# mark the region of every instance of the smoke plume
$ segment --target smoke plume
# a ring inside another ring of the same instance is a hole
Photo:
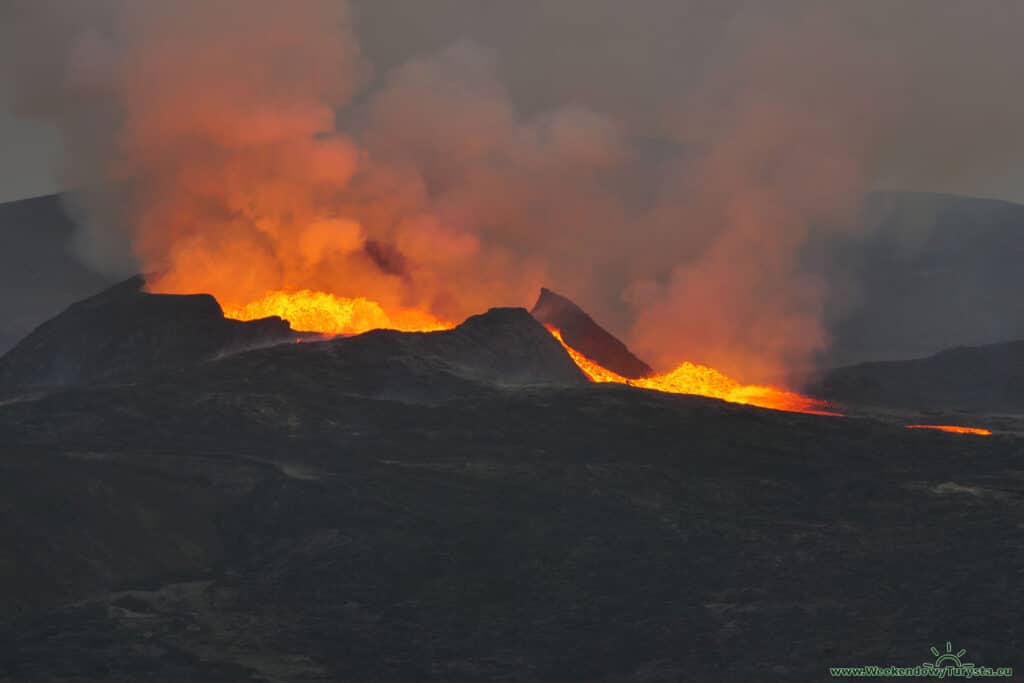
[[[1018,51],[1014,30],[1024,22],[1011,2],[974,11],[959,3],[865,3],[842,10],[799,1],[773,4],[651,2],[634,8],[604,0],[523,0],[485,13],[474,3],[432,3],[246,0],[90,0],[77,3],[17,0],[2,11],[5,57],[23,114],[59,124],[65,144],[64,182],[81,217],[80,253],[92,266],[116,273],[143,268],[154,291],[214,293],[225,305],[242,306],[271,290],[309,289],[374,300],[386,309],[421,310],[453,322],[493,305],[528,305],[542,284],[570,294],[662,370],[684,360],[708,363],[748,381],[789,381],[828,343],[823,327],[823,284],[806,266],[803,250],[815,234],[859,230],[853,218],[863,192],[884,182],[941,188],[1003,169],[1023,146],[1013,132],[1023,106],[1001,94]],[[936,45],[974,51],[967,67]]]

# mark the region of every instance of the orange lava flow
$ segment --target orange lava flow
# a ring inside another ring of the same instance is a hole
[[[710,367],[685,362],[670,372],[646,378],[634,379],[626,378],[604,367],[575,350],[565,342],[559,330],[548,327],[550,331],[577,365],[591,381],[602,383],[619,383],[641,388],[670,393],[696,395],[720,399],[729,402],[785,411],[825,415],[840,415],[831,410],[829,403],[770,386],[744,385]]]
[[[988,429],[951,425],[936,425],[914,424],[905,426],[906,429],[924,429],[940,431],[951,433],[964,434],[983,436],[991,436],[992,432]]]
[[[374,329],[393,329],[407,332],[443,330],[453,328],[453,324],[441,320],[426,312],[413,309],[402,309],[386,312],[377,302],[363,298],[346,298],[323,292],[306,290],[293,292],[275,291],[267,292],[263,298],[241,306],[222,305],[226,317],[245,321],[277,316],[289,321],[295,330],[321,333],[331,335],[354,335]]]

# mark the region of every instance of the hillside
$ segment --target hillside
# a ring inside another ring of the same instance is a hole
[[[809,390],[812,394],[826,400],[855,405],[897,408],[909,410],[950,410],[975,412],[1024,413],[1024,341],[973,347],[954,348],[921,359],[867,363],[835,369],[827,373]]]

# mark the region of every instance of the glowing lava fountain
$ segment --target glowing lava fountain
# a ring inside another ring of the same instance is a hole
[[[709,367],[686,362],[669,372],[650,377],[634,379],[626,378],[604,367],[575,350],[565,342],[559,330],[549,327],[550,331],[588,378],[597,383],[618,383],[667,393],[688,394],[715,398],[730,402],[784,411],[836,416],[840,414],[831,410],[829,403],[770,386],[744,385],[716,370]]]
[[[339,297],[329,293],[307,290],[300,290],[295,292],[269,291],[260,299],[241,306],[222,305],[226,317],[245,321],[277,316],[289,321],[295,330],[333,335],[354,335],[374,329],[393,329],[407,332],[451,329],[455,324],[443,321],[424,311],[413,309],[400,309],[386,312],[377,302],[360,297],[356,298]]]

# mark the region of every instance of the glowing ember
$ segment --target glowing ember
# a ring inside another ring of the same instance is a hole
[[[916,424],[912,425],[906,425],[905,429],[926,429],[961,434],[966,434],[982,436],[991,436],[992,432],[988,429],[951,425],[937,425]]]
[[[743,385],[713,368],[686,362],[669,372],[651,377],[635,379],[626,378],[605,368],[577,351],[565,343],[559,330],[548,327],[550,331],[585,375],[594,382],[605,383],[619,383],[642,388],[670,393],[699,395],[731,402],[785,411],[827,415],[837,415],[826,402],[817,400],[770,386]]]
[[[363,298],[342,298],[329,293],[301,290],[294,292],[275,291],[267,292],[263,298],[241,306],[222,305],[226,317],[241,320],[253,320],[273,316],[277,316],[289,321],[295,330],[317,332],[336,335],[358,334],[373,329],[392,329],[404,331],[431,331],[449,329],[454,325],[442,321],[426,312],[413,309],[403,309],[387,312],[376,302]]]

